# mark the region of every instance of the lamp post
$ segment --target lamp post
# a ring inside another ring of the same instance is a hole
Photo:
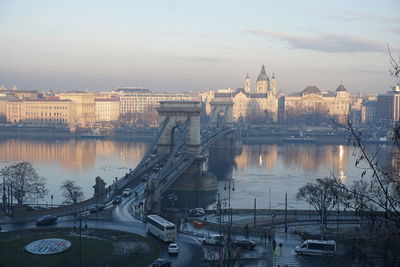
[[[3,204],[2,202],[3,206],[3,210],[6,211],[6,204],[7,200],[6,193],[6,188],[5,177],[3,177],[3,196],[2,200],[3,198]]]
[[[271,189],[269,189],[269,209],[271,212]]]
[[[274,234],[274,219],[276,215],[273,213],[272,216],[272,227],[271,228],[272,232],[271,230],[272,234],[272,239],[274,240],[275,235]]]
[[[228,266],[230,266],[231,253],[230,246],[231,238],[231,234],[232,216],[232,210],[230,202],[231,198],[231,190],[234,191],[235,191],[234,182],[233,178],[231,178],[227,179],[225,179],[225,183],[224,190],[228,190],[228,209],[230,213],[229,215],[228,232],[227,242],[228,258]],[[227,184],[227,180],[228,180],[228,187]]]
[[[81,235],[82,231],[82,218],[83,217],[79,216],[79,266],[81,267],[82,265],[82,241],[81,243],[82,239],[81,241],[82,233]]]

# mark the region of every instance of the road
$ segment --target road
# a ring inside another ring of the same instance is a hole
[[[89,218],[87,222],[88,228],[96,228],[118,230],[137,234],[151,238],[160,245],[160,258],[168,259],[172,262],[172,266],[198,266],[202,257],[202,250],[201,245],[192,238],[184,235],[178,235],[177,243],[179,244],[179,254],[175,256],[169,255],[167,251],[168,243],[163,242],[150,235],[147,234],[145,227],[145,223],[131,215],[129,211],[129,207],[134,204],[134,196],[132,195],[124,199],[119,205],[108,204],[106,209],[111,209],[111,219],[95,219],[95,215],[90,215],[94,219]],[[73,216],[66,216],[58,219],[57,225],[43,226],[37,227],[34,221],[15,224],[2,224],[2,231],[8,231],[41,228],[64,227],[74,227],[74,219]],[[99,213],[99,218],[102,218],[101,213]],[[75,221],[76,225],[78,225],[78,221]]]
[[[157,239],[154,236],[147,234],[144,223],[140,220],[132,216],[129,210],[132,205],[136,205],[134,193],[132,195],[126,198],[117,206],[112,211],[111,218],[111,222],[115,228],[113,229],[136,233],[142,235],[147,236],[158,242],[160,246],[160,257],[171,261],[173,266],[198,266],[201,258],[202,258],[202,250],[201,245],[190,237],[183,235],[178,235],[177,242],[179,246],[179,251],[178,255],[169,255],[167,251],[168,244]],[[101,226],[103,226],[103,222],[101,222]]]

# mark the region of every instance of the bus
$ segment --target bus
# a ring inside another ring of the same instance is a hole
[[[152,234],[165,242],[172,242],[176,241],[177,237],[177,232],[176,225],[157,215],[149,215],[146,217],[147,225],[146,223],[146,228],[147,232]]]
[[[295,247],[295,252],[299,254],[300,255],[330,255],[334,255],[336,252],[336,242],[333,240],[306,240],[299,246]]]

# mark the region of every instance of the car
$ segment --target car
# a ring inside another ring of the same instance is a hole
[[[256,243],[254,241],[247,239],[237,239],[230,243],[231,247],[235,248],[248,249],[252,249],[252,250],[256,248]]]
[[[121,203],[122,201],[122,197],[120,196],[115,196],[112,200],[112,204],[116,205],[117,204]]]
[[[170,267],[171,265],[171,261],[160,258],[156,260],[152,265],[152,267]]]
[[[105,209],[105,205],[103,204],[96,204],[94,205],[89,208],[89,212],[92,213],[100,212],[101,211]]]
[[[131,195],[132,191],[131,189],[127,188],[123,191],[122,195],[123,197],[127,197],[127,196]]]
[[[224,237],[218,234],[213,234],[203,239],[203,244],[214,245],[220,245],[224,243]]]
[[[171,243],[170,245],[169,243],[168,252],[170,254],[178,254],[179,251],[179,247],[177,243]]]
[[[46,215],[44,216],[43,216],[36,220],[36,225],[39,226],[44,225],[48,225],[56,223],[58,218],[56,216],[52,215]]]
[[[203,208],[193,208],[195,209],[190,209],[189,212],[189,216],[194,217],[200,217],[205,215],[205,212]]]

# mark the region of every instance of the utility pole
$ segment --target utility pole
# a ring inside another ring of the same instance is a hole
[[[81,267],[82,265],[82,244],[81,240],[82,236],[82,218],[80,215],[79,220],[79,266]]]
[[[3,199],[2,197],[3,203],[2,202],[3,206],[4,207],[2,207],[5,212],[6,210],[6,205],[7,199],[6,194],[6,190],[5,177],[3,177]]]
[[[287,235],[287,228],[288,230],[287,223],[287,193],[286,191],[285,198],[285,232]]]
[[[269,209],[271,212],[271,189],[269,189]]]
[[[339,236],[339,203],[337,200],[337,226],[336,233],[337,231],[336,236],[336,250],[337,248]]]
[[[323,240],[323,229],[324,225],[323,227],[324,221],[324,209],[323,194],[321,189],[321,221],[320,219],[321,223],[320,229],[321,233],[320,232],[321,236],[321,240]]]
[[[256,198],[254,198],[254,229],[256,226]]]
[[[217,214],[219,211],[219,234],[221,237],[222,233],[222,228],[221,213],[221,207],[220,198],[220,194],[218,193],[217,210]]]

